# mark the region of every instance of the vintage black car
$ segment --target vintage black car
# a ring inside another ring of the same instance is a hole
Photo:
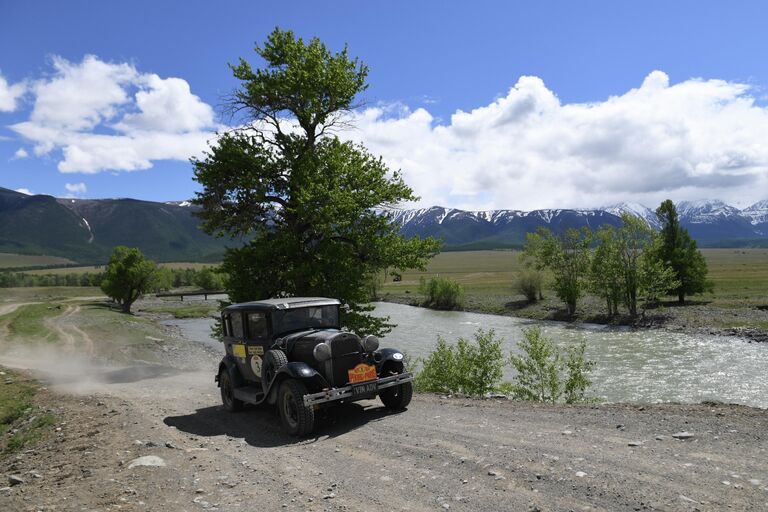
[[[391,348],[379,348],[379,340],[374,336],[361,337],[340,329],[340,300],[325,298],[281,298],[229,305],[222,312],[223,339],[226,349],[216,377],[225,409],[232,412],[241,409],[244,404],[277,404],[282,422],[289,433],[296,436],[306,435],[314,430],[316,413],[319,408],[336,403],[379,397],[387,408],[404,409],[411,401],[413,375],[405,370],[402,351]]]

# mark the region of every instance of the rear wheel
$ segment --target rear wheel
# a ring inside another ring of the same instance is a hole
[[[278,406],[281,419],[286,431],[293,436],[303,436],[313,432],[315,425],[315,416],[313,407],[304,404],[304,395],[308,393],[306,387],[302,382],[291,379],[286,379],[281,385],[278,397]]]
[[[405,409],[411,401],[413,393],[413,389],[412,382],[408,382],[385,389],[379,392],[379,396],[382,402],[387,409],[400,410]],[[392,375],[395,375],[402,372],[392,372]]]
[[[287,358],[284,352],[280,350],[269,350],[265,353],[262,364],[261,382],[264,393],[268,391],[270,383],[271,383],[278,370],[287,364]]]
[[[234,395],[234,387],[230,376],[228,370],[222,370],[219,376],[219,383],[223,406],[229,412],[236,412],[242,410],[244,403],[236,398]]]

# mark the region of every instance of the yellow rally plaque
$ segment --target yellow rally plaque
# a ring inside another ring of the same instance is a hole
[[[245,358],[246,356],[246,350],[245,345],[239,344],[233,344],[232,347],[232,352],[233,356],[240,358]]]
[[[348,371],[349,383],[352,384],[374,380],[377,378],[376,370],[374,366],[361,363],[352,369]]]

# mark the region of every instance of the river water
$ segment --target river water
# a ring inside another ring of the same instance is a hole
[[[509,317],[463,312],[445,312],[390,303],[377,303],[375,314],[389,317],[398,326],[382,340],[382,346],[396,347],[413,356],[426,356],[434,346],[439,335],[452,343],[459,337],[470,338],[477,329],[493,329],[502,340],[505,353],[515,350],[524,328],[538,324],[544,333],[562,347],[586,340],[586,356],[597,363],[590,377],[594,383],[590,393],[608,402],[673,402],[694,403],[711,400],[768,408],[768,345],[749,342],[740,338],[667,332],[663,330],[638,330],[591,325],[574,326],[555,322],[537,322]],[[210,338],[211,319],[190,319],[165,322],[181,329],[185,337],[221,349],[221,344]],[[513,370],[505,368],[505,379],[513,378]]]

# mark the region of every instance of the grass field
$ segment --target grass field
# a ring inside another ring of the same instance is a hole
[[[35,382],[28,379],[19,373],[0,367],[0,421],[0,451],[5,453],[18,451],[50,433],[55,420],[53,415],[42,410],[32,402],[39,389],[39,385]]]
[[[24,273],[33,274],[73,274],[94,273],[103,272],[106,267],[102,265],[97,266],[86,266],[46,269],[41,269],[26,271]],[[160,267],[165,267],[173,269],[193,269],[198,270],[216,265],[211,263],[174,262],[168,263],[160,263]]]
[[[25,255],[6,253],[0,253],[0,268],[32,267],[34,266],[63,265],[72,264],[76,262],[61,257],[51,256]]]
[[[441,253],[431,261],[425,272],[412,271],[404,273],[400,282],[393,282],[390,276],[380,289],[380,295],[402,302],[418,302],[421,298],[418,291],[420,277],[442,276],[458,281],[465,288],[465,309],[498,314],[510,314],[540,319],[562,319],[562,306],[549,288],[545,287],[545,301],[530,306],[512,288],[517,273],[522,267],[519,251],[497,250]],[[705,303],[710,310],[704,311],[694,309],[669,311],[676,316],[687,314],[686,324],[711,325],[718,327],[752,327],[768,331],[768,312],[761,309],[768,307],[768,249],[702,249],[709,266],[709,277],[715,285],[714,293],[692,298],[698,302]],[[578,319],[590,321],[600,321],[603,305],[597,298],[585,297]]]

